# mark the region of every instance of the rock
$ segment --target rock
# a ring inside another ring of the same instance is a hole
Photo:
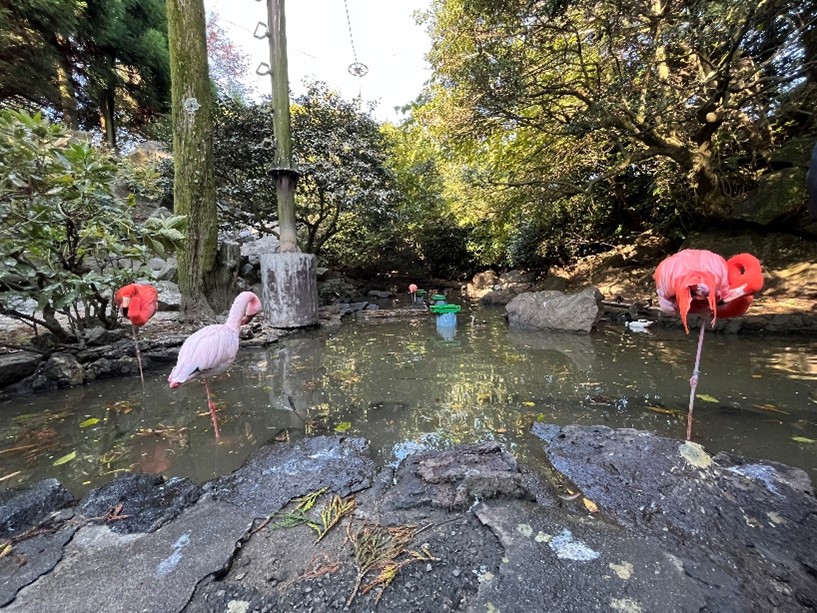
[[[515,297],[506,307],[509,326],[513,328],[529,328],[587,333],[594,327],[603,312],[600,304],[602,297],[597,288],[589,287],[576,294],[567,295],[557,291],[547,291],[524,293]]]
[[[86,517],[99,522],[107,522],[111,530],[124,534],[153,532],[169,521],[175,518],[185,509],[195,503],[202,490],[190,480],[176,477],[166,480],[160,475],[126,473],[118,476],[110,483],[94,490],[85,497],[76,510]],[[115,512],[121,502],[118,515],[128,517],[112,520],[105,516]]]
[[[178,285],[170,281],[158,281],[155,285],[159,295],[159,310],[175,312],[181,310],[181,293]]]
[[[144,166],[165,159],[172,159],[172,155],[166,151],[164,146],[161,142],[155,141],[144,141],[137,146],[128,156],[131,162],[137,166]]]
[[[514,458],[495,441],[481,444],[460,446],[450,450],[426,452],[410,456],[401,464],[396,477],[401,484],[388,492],[384,498],[383,511],[411,508],[426,505],[447,509],[465,509],[476,500],[495,498],[535,498],[526,488]]]
[[[505,289],[513,287],[528,287],[537,279],[537,272],[533,271],[524,272],[517,270],[513,270],[502,274],[498,281],[501,288]]]
[[[368,442],[360,438],[318,436],[300,440],[291,444],[275,444],[262,448],[244,465],[231,474],[216,480],[211,486],[211,491],[215,499],[231,503],[257,516],[264,516],[280,509],[290,500],[327,486],[342,497],[370,486],[375,473],[375,464],[366,454]]]
[[[97,326],[89,330],[86,330],[84,334],[86,346],[102,346],[110,344],[120,340],[126,336],[127,332],[124,328],[120,328],[108,330],[101,326]]]
[[[0,489],[0,538],[9,538],[20,534],[31,528],[36,527],[53,514],[71,504],[74,500],[70,493],[54,478],[40,481],[27,488],[12,488]]]
[[[490,290],[479,299],[479,304],[483,306],[503,306],[508,304],[514,297],[518,295],[518,292],[512,289],[507,289],[505,290],[495,290],[497,291]]]
[[[148,262],[148,266],[153,270],[153,278],[158,281],[167,281],[175,283],[178,281],[178,270],[177,259],[172,256],[166,259],[158,258],[159,257],[153,258]]]
[[[58,353],[52,355],[38,370],[32,378],[32,388],[36,390],[51,389],[81,385],[84,381],[84,374],[82,366],[74,355],[70,353]]]
[[[388,299],[394,296],[390,291],[377,290],[369,290],[366,296],[376,299]]]
[[[0,389],[22,380],[36,371],[38,365],[45,359],[42,354],[25,351],[20,351],[12,353],[0,355]]]
[[[613,430],[603,426],[535,427],[533,433],[541,432],[550,463],[599,509],[599,515],[649,538],[657,538],[686,574],[709,588],[706,605],[693,610],[745,610],[756,609],[799,610],[817,606],[817,503],[807,475],[801,470],[766,461],[754,461],[723,454],[711,457],[696,443],[680,441],[630,429]]]
[[[551,290],[565,292],[568,284],[568,279],[561,276],[553,275],[545,278],[540,285],[540,290]]]
[[[276,236],[270,235],[264,235],[255,240],[245,242],[241,243],[240,252],[241,257],[246,259],[252,266],[260,268],[260,256],[264,253],[277,253],[279,248],[279,242]]]
[[[495,289],[493,288],[499,284],[499,276],[494,270],[488,270],[475,275],[469,283],[464,286],[463,292],[467,298],[474,300],[480,299],[487,294]]]

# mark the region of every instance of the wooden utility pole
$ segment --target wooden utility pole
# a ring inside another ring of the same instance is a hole
[[[279,230],[279,253],[261,253],[262,291],[262,301],[267,321],[274,327],[291,328],[315,325],[319,323],[318,310],[317,275],[315,255],[298,253],[296,227],[294,195],[299,174],[292,166],[290,108],[286,42],[285,0],[267,0],[268,25],[267,34],[269,39],[275,149],[274,168],[270,171],[275,175]]]
[[[294,195],[299,174],[292,167],[291,130],[287,51],[286,44],[286,23],[284,5],[284,0],[267,0],[268,26],[272,90],[272,101],[274,113],[275,167],[271,170],[275,174],[279,228],[280,253],[297,252],[297,244]]]

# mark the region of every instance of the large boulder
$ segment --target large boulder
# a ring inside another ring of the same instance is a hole
[[[547,291],[523,293],[512,299],[506,306],[509,328],[527,328],[565,331],[579,333],[588,333],[596,324],[602,313],[601,305],[602,295],[595,287],[589,287],[575,294],[568,295],[558,291]]]

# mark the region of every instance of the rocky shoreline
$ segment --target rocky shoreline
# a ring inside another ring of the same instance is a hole
[[[0,604],[7,611],[251,611],[659,611],[803,611],[817,608],[817,501],[807,475],[799,469],[726,455],[709,456],[700,446],[633,430],[538,424],[530,435],[539,437],[552,470],[543,475],[531,472],[493,442],[411,455],[396,470],[378,466],[368,457],[366,440],[341,437],[317,437],[262,447],[241,469],[199,486],[185,479],[125,474],[76,501],[53,479],[25,490],[0,490]]]

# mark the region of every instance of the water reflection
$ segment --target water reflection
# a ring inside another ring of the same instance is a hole
[[[344,432],[367,437],[378,461],[393,463],[415,450],[490,439],[500,440],[521,459],[536,462],[541,458],[541,444],[528,433],[533,421],[634,427],[682,438],[696,336],[659,329],[649,336],[611,327],[589,336],[508,330],[500,310],[479,313],[488,324],[473,327],[465,314],[454,328],[442,331],[433,317],[348,323],[333,332],[302,332],[264,350],[242,349],[232,370],[212,383],[223,441],[215,443],[203,385],[195,382],[175,390],[167,389],[165,372],[147,372],[144,394],[137,378],[101,381],[81,388],[21,398],[0,404],[0,485],[15,485],[54,475],[78,495],[120,471],[131,470],[188,476],[201,481],[229,472],[266,441]],[[708,335],[704,349],[695,427],[696,439],[710,451],[724,450],[755,457],[765,457],[804,467],[814,476],[817,468],[817,397],[813,394],[817,340]]]

